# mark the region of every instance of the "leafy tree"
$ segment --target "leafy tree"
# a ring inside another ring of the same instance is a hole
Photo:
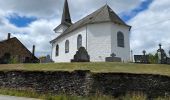
[[[158,61],[158,54],[157,53],[153,54],[149,53],[149,62],[152,64],[156,64]]]

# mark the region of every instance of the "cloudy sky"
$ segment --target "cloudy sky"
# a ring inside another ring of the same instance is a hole
[[[32,45],[35,44],[36,46],[36,56],[44,56],[51,53],[51,46],[48,42],[53,39],[58,35],[53,32],[53,30],[56,26],[60,24],[64,0],[0,0],[0,40],[3,40],[7,38],[7,33],[12,33],[12,37],[13,36],[17,37],[30,51],[32,49]],[[168,51],[170,48],[170,4],[169,0],[107,0],[107,4],[128,24],[132,26],[131,35],[130,37],[131,41],[131,48],[135,54],[139,54],[145,49],[148,53],[150,52],[152,53],[156,51],[159,43],[162,43],[163,47]],[[70,9],[70,11],[73,22],[75,22],[96,10],[106,4],[106,0],[68,0]]]

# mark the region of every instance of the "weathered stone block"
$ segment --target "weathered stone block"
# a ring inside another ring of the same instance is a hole
[[[115,56],[117,55],[113,53],[110,55],[112,57],[106,57],[105,61],[108,62],[121,62],[121,58]]]
[[[79,49],[74,56],[74,59],[70,61],[73,62],[90,62],[90,55],[89,57],[88,53],[84,47],[80,47]]]

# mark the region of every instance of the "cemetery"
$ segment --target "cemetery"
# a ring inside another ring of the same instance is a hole
[[[170,64],[170,59],[167,55],[164,49],[162,49],[162,45],[160,43],[159,45],[159,49],[158,49],[156,54],[157,56],[157,60],[156,58],[157,62],[156,60],[157,63],[155,64]],[[145,64],[149,64],[150,63],[149,60],[149,55],[147,55],[145,50],[144,49],[142,53],[144,54],[142,55],[134,55],[135,64],[136,63],[140,63],[143,64],[141,63]]]

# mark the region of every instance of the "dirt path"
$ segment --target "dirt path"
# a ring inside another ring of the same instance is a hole
[[[28,98],[22,97],[16,97],[12,96],[0,95],[0,100],[41,100],[39,99]]]

